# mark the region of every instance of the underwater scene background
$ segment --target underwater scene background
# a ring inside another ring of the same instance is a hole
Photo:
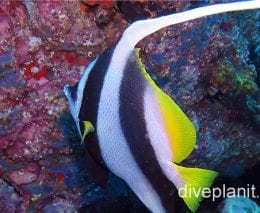
[[[117,41],[128,24],[138,20],[157,17],[211,4],[230,1],[118,1],[64,1],[60,0],[50,1],[8,1],[0,1],[0,212],[138,212],[150,212],[121,179],[111,174],[108,185],[104,188],[95,184],[86,167],[85,144],[82,144],[70,112],[63,90],[65,84],[73,85],[78,81],[89,63]],[[260,108],[259,83],[260,56],[259,9],[240,12],[226,13],[202,18],[165,28],[147,37],[138,43],[142,60],[151,76],[160,87],[175,100],[195,125],[197,133],[197,145],[191,154],[182,164],[183,166],[198,167],[217,171],[221,174],[214,183],[213,187],[241,187],[248,188],[255,185],[256,190],[255,194],[260,195],[259,173],[260,143]],[[197,212],[259,212],[259,198],[242,198],[227,199],[220,197],[213,202],[211,198],[204,199]],[[175,204],[178,212],[190,212],[180,199]]]

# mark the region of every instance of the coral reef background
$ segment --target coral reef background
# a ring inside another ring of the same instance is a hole
[[[108,186],[104,189],[96,186],[85,167],[84,146],[80,141],[62,89],[65,84],[76,84],[89,62],[117,41],[129,22],[145,18],[151,18],[182,11],[209,4],[214,1],[137,1],[133,2],[89,1],[25,1],[0,1],[0,201],[0,212],[26,212],[30,211],[49,212],[72,212],[80,208],[82,212],[122,211],[127,212],[147,211],[125,184],[115,176],[111,175]],[[252,181],[259,190],[259,174],[255,171],[259,168],[260,138],[259,53],[260,55],[259,10],[224,14],[195,20],[163,29],[142,40],[138,45],[141,50],[142,59],[152,77],[182,108],[194,123],[198,132],[197,147],[182,165],[195,166],[219,171],[221,176],[216,185],[227,181],[231,184],[244,184],[243,180]],[[204,212],[213,205],[206,202],[199,211]],[[246,174],[255,172],[255,178],[249,178]]]

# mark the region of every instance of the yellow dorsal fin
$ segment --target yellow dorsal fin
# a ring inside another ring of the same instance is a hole
[[[170,143],[173,155],[172,161],[178,163],[185,159],[192,151],[194,149],[196,141],[196,132],[193,124],[176,103],[166,94],[161,90],[157,89],[157,94],[159,101],[160,106],[164,120],[169,139],[170,139]]]
[[[94,128],[91,122],[87,121],[83,121],[84,131],[82,137],[82,141],[81,142],[83,143],[86,136],[89,132],[93,132],[94,130]]]
[[[149,82],[154,89],[156,93],[162,113],[165,124],[166,129],[170,142],[171,149],[173,154],[172,162],[180,162],[186,158],[192,151],[195,145],[196,141],[196,132],[193,124],[185,114],[175,102],[164,92],[158,87],[146,71],[146,70],[139,56],[139,50],[141,49],[136,49],[136,55],[140,69],[141,69],[145,77]]]
[[[180,178],[183,182],[183,186],[178,186],[178,190],[179,194],[184,200],[184,201],[189,208],[192,212],[195,212],[199,206],[200,201],[203,199],[203,190],[205,190],[205,188],[210,188],[214,180],[218,175],[218,173],[214,171],[210,170],[203,169],[197,168],[187,168],[179,166],[175,164],[174,165],[174,166],[177,170]]]

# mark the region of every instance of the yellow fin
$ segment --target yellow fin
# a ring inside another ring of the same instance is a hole
[[[91,122],[87,121],[83,121],[84,131],[82,137],[82,141],[81,142],[83,143],[86,136],[89,132],[93,132],[94,130],[94,128]]]
[[[174,164],[175,167],[178,171],[180,178],[184,181],[184,185],[179,188],[178,187],[179,194],[184,200],[184,201],[188,207],[192,212],[195,212],[199,206],[200,201],[204,198],[202,196],[203,194],[203,188],[205,191],[205,188],[210,188],[214,180],[218,175],[218,173],[214,171],[210,170],[203,169],[197,168],[187,168],[179,166]]]
[[[157,96],[162,113],[166,129],[170,142],[171,149],[173,154],[173,158],[172,161],[178,163],[185,159],[192,151],[195,146],[196,140],[196,131],[193,124],[177,104],[164,92],[158,87],[146,71],[144,66],[139,56],[139,49],[136,49],[136,57],[138,61],[139,66],[143,73],[145,77],[153,88],[154,88]]]

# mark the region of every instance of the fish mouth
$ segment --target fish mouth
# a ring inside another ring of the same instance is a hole
[[[69,103],[70,109],[72,113],[74,115],[73,113],[76,113],[74,112],[75,110],[75,103],[72,97],[71,90],[72,86],[68,85],[69,84],[66,84],[63,89],[63,91]]]
[[[63,89],[63,91],[68,101],[71,114],[74,120],[78,130],[78,132],[81,138],[82,138],[82,135],[80,129],[78,115],[75,104],[76,104],[73,99],[71,95],[71,91],[72,87],[71,85],[66,84]]]
[[[75,120],[76,117],[75,116],[75,104],[72,98],[71,93],[71,86],[67,84],[66,84],[63,89],[63,91],[66,97],[69,104],[70,110]]]
[[[65,95],[67,98],[68,100],[69,98],[70,94],[69,90],[70,92],[70,88],[71,86],[70,85],[66,84],[63,89],[63,91]]]

